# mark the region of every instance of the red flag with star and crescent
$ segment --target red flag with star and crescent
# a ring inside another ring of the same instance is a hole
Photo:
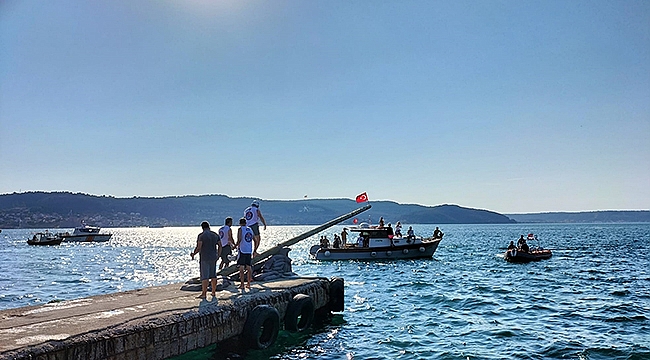
[[[356,202],[359,203],[366,202],[368,201],[368,197],[366,192],[363,192],[363,193],[356,196]]]

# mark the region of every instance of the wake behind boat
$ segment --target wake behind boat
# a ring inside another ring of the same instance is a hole
[[[319,260],[365,260],[388,259],[406,259],[431,258],[435,252],[442,238],[425,238],[413,236],[401,237],[395,237],[390,234],[389,228],[371,228],[363,224],[359,227],[350,229],[351,233],[358,233],[357,239],[357,243],[344,243],[337,247],[331,247],[326,244],[315,245],[311,247],[310,252],[312,258]]]
[[[110,233],[106,234],[101,234],[100,232],[101,228],[97,227],[84,225],[84,226],[75,228],[72,234],[66,233],[62,233],[56,234],[65,242],[104,242],[109,241],[112,236]]]

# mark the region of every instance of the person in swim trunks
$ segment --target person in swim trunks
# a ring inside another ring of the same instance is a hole
[[[264,230],[266,230],[267,225],[265,220],[259,208],[259,200],[254,200],[250,206],[244,210],[244,217],[246,221],[246,226],[250,228],[253,232],[254,236],[254,240],[253,257],[258,255],[257,251],[260,244],[261,238],[259,227],[259,221],[261,221],[264,226]]]

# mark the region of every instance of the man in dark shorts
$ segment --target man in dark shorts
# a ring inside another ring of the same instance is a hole
[[[197,244],[195,248],[191,253],[192,261],[197,253],[200,253],[200,277],[202,284],[202,294],[196,298],[206,299],[208,284],[208,280],[211,280],[211,294],[214,298],[216,295],[216,263],[221,251],[221,245],[219,237],[216,233],[211,231],[209,223],[207,221],[203,221],[201,225],[203,232],[198,235],[197,240]]]
[[[257,251],[260,244],[261,238],[259,227],[259,221],[261,221],[264,226],[264,230],[266,230],[266,222],[259,208],[259,200],[254,200],[250,206],[244,210],[244,217],[246,221],[246,226],[250,228],[253,232],[254,236],[254,241],[253,256],[257,256]]]
[[[240,227],[238,231],[236,247],[239,251],[239,257],[236,264],[239,265],[240,289],[244,289],[244,273],[247,272],[247,283],[246,287],[250,289],[250,285],[252,280],[252,259],[254,236],[252,229],[246,226],[246,218],[241,218],[239,222]]]
[[[220,270],[229,266],[230,259],[227,257],[232,254],[232,249],[234,248],[235,244],[233,237],[231,228],[233,221],[232,217],[225,218],[224,226],[220,227],[218,231],[222,248],[220,258],[221,258],[221,262],[219,266],[219,270]]]

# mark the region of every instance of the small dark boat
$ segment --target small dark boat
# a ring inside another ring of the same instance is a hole
[[[61,237],[50,234],[42,233],[40,232],[35,234],[31,239],[27,240],[28,245],[60,245],[63,240]]]
[[[548,259],[552,257],[552,251],[547,249],[539,250],[531,250],[528,252],[516,249],[506,250],[504,257],[506,261],[514,263],[527,263],[533,261],[538,261]]]

